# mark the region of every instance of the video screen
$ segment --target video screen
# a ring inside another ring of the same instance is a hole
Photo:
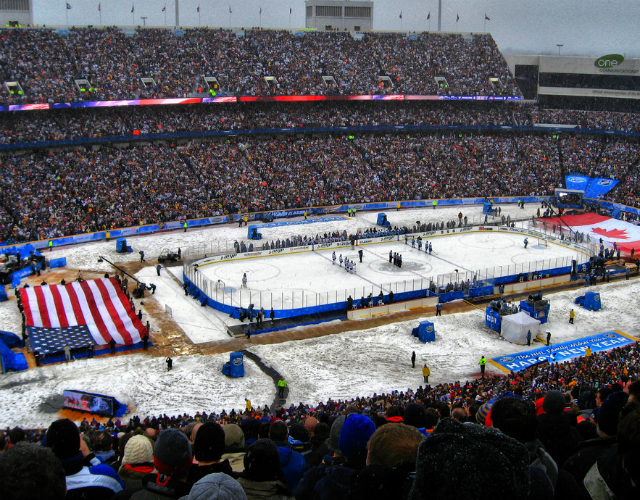
[[[563,192],[559,191],[556,193],[557,199],[556,203],[558,207],[565,207],[580,208],[582,204],[582,194],[578,193],[568,192]]]
[[[109,397],[88,393],[77,391],[63,390],[64,402],[64,407],[71,409],[87,412],[110,416],[114,416],[114,399]]]

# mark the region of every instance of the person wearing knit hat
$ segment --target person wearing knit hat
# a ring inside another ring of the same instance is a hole
[[[234,472],[241,473],[244,469],[245,441],[245,437],[242,429],[236,424],[228,424],[223,427],[223,431],[225,436],[225,451],[221,458],[223,460],[228,460]]]
[[[528,455],[526,447],[495,429],[463,424],[447,417],[440,421],[433,433],[420,444],[416,462],[416,477],[409,495],[409,500],[448,500],[452,498],[465,498],[465,500],[483,500],[489,498],[493,500],[527,498],[529,491],[529,476]]]
[[[312,469],[303,477],[295,491],[296,498],[305,498],[308,492],[314,499],[323,500],[331,500],[342,497],[348,491],[353,480],[366,464],[367,444],[376,429],[375,425],[369,417],[355,413],[352,413],[345,417],[340,430],[338,444],[339,449],[345,458],[345,463],[326,466],[322,475],[315,472],[319,467]],[[332,426],[332,442],[334,432]],[[337,419],[334,426],[338,423]]]
[[[238,480],[248,499],[269,498],[275,497],[282,500],[295,498],[287,486],[284,475],[281,468],[278,448],[274,442],[265,438],[255,442],[248,447],[244,457],[244,470]]]
[[[221,458],[225,450],[225,435],[221,426],[217,423],[209,421],[201,425],[197,431],[193,447],[194,455],[197,463],[191,465],[188,476],[188,482],[192,484],[210,474],[219,473],[223,473],[232,476],[233,470],[228,460],[221,461]]]
[[[247,500],[247,497],[241,485],[233,478],[223,473],[213,473],[205,476],[194,484],[188,496],[182,498],[181,500]]]
[[[125,446],[121,464],[118,473],[125,483],[126,488],[142,488],[142,478],[146,475],[152,473],[154,469],[153,445],[150,439],[143,435],[135,435],[128,440]]]
[[[366,458],[367,450],[367,444],[376,429],[375,425],[369,417],[357,414],[351,414],[345,420],[340,433],[339,443],[339,447],[343,454],[347,459],[347,461],[357,461]]]
[[[128,496],[122,495],[118,499],[145,500],[151,498],[155,500],[178,498],[188,495],[192,485],[186,482],[187,474],[192,461],[190,441],[183,432],[170,428],[160,432],[154,447],[154,464],[156,471],[143,477],[142,482],[143,488]]]
[[[67,492],[74,491],[74,496],[81,496],[84,490],[95,499],[110,498],[124,488],[124,483],[115,471],[107,465],[98,462],[90,467],[84,465],[84,458],[81,449],[81,438],[77,426],[70,419],[61,419],[52,423],[47,431],[45,439],[46,446],[50,448],[54,454],[61,462],[65,472]]]

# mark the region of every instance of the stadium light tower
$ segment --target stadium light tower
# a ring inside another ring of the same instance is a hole
[[[563,44],[556,44],[558,48],[558,54],[560,57],[561,53],[561,49],[563,46]]]

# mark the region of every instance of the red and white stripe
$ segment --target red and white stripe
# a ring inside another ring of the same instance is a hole
[[[118,284],[116,278],[103,278],[103,279],[74,282],[64,285],[51,285],[22,288],[20,292],[26,320],[26,325],[47,328],[60,328],[79,325],[87,325],[96,343],[100,345],[108,344],[112,337],[117,344],[132,344],[140,342],[145,330]]]

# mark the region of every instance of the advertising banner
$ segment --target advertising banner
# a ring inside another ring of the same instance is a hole
[[[637,339],[615,330],[575,340],[513,354],[501,356],[490,360],[492,364],[506,372],[516,372],[543,362],[562,362],[572,358],[583,356],[588,346],[594,352],[603,351],[635,343]]]

